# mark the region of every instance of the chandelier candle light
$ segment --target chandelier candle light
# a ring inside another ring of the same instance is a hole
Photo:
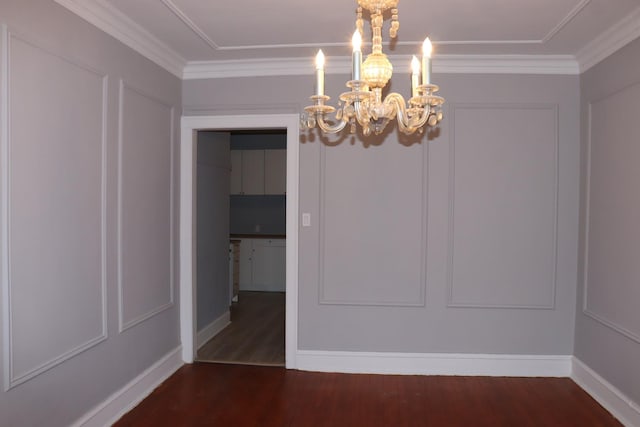
[[[397,4],[399,0],[357,0],[358,5],[356,24],[357,29],[352,37],[352,79],[345,84],[351,91],[342,93],[338,109],[325,104],[331,97],[324,95],[324,55],[320,49],[316,57],[316,94],[310,98],[314,103],[304,109],[306,113],[303,117],[303,127],[313,128],[317,125],[324,133],[336,133],[342,131],[349,122],[351,134],[356,132],[356,122],[362,127],[362,132],[366,137],[372,133],[380,134],[391,120],[397,119],[399,130],[406,134],[412,134],[418,131],[423,132],[425,126],[436,126],[442,119],[442,105],[445,99],[434,94],[440,89],[431,82],[431,62],[432,44],[427,36],[422,47],[422,62],[414,56],[411,62],[411,87],[412,95],[407,106],[405,99],[399,93],[390,93],[383,100],[382,91],[392,76],[393,68],[387,57],[382,51],[382,39],[383,13],[391,8],[390,38],[395,38],[399,27]],[[369,12],[372,31],[372,51],[362,63],[363,8]],[[336,112],[333,125],[325,120],[326,115]]]

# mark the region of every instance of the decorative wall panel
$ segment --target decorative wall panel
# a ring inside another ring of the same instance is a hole
[[[105,131],[107,78],[101,73],[13,34],[5,33],[2,94],[5,129],[2,134],[2,195],[3,281],[5,336],[5,387],[14,386],[33,377],[106,339],[106,245],[106,145]]]
[[[640,133],[640,123],[636,114],[640,109],[640,82],[589,104],[587,209],[585,256],[585,274],[584,313],[640,343],[640,313],[637,306],[640,299],[640,288],[637,283],[640,276],[640,264],[637,256],[640,252],[640,229],[637,224],[640,213],[640,198],[638,164],[640,157],[640,145],[637,137]]]
[[[555,105],[509,105],[458,105],[453,107],[450,147],[450,216],[449,263],[448,274],[450,307],[511,308],[549,309],[554,307],[556,280],[556,245],[558,182],[558,113]]]
[[[420,306],[425,304],[427,209],[427,165],[428,142],[424,137],[421,142],[408,146],[392,141],[366,147],[345,142],[336,146],[323,146],[321,155],[320,272],[319,300],[321,304],[385,305],[396,306]]]
[[[173,193],[173,111],[172,107],[121,81],[120,90],[119,182],[118,187],[118,267],[120,332],[157,314],[173,305],[173,273],[172,269],[173,233],[172,203]]]

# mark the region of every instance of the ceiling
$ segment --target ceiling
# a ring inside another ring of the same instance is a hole
[[[55,0],[59,3],[123,41],[157,62],[170,62],[174,72],[197,68],[212,70],[215,66],[244,63],[262,64],[267,68],[285,57],[288,64],[303,60],[307,67],[318,48],[322,48],[327,56],[347,59],[350,52],[349,41],[355,26],[356,0],[297,1],[293,0],[235,0],[226,2],[213,0]],[[535,59],[546,61],[573,61],[585,66],[640,35],[640,0],[449,0],[436,2],[425,0],[401,0],[399,4],[400,29],[396,40],[383,48],[391,57],[419,54],[422,41],[428,34],[434,43],[434,67],[441,60]],[[388,33],[385,29],[383,40],[389,42]]]

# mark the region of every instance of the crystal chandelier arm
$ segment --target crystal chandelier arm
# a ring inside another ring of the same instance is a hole
[[[324,114],[317,113],[316,120],[319,127],[323,132],[328,133],[335,133],[339,132],[344,129],[347,123],[344,119],[341,120],[336,124],[332,126],[324,120]]]
[[[391,93],[385,98],[384,103],[391,106],[396,113],[396,117],[399,128],[403,133],[408,134],[414,133],[416,129],[425,124],[428,117],[429,111],[428,105],[424,110],[419,120],[415,123],[407,114],[406,107],[406,103],[403,97],[397,93]]]
[[[365,104],[364,106],[362,102],[354,102],[355,117],[358,122],[362,126],[368,125],[370,118],[368,111]]]

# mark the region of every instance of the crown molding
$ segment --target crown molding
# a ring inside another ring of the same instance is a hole
[[[541,43],[546,43],[552,39],[556,35],[578,15],[592,0],[581,0],[571,9],[565,17],[540,40]]]
[[[637,9],[582,48],[578,52],[576,56],[580,69],[581,73],[586,71],[595,65],[640,36],[640,6]]]
[[[55,0],[57,3],[118,40],[171,73],[178,77],[182,76],[187,61],[176,52],[121,12],[102,0]]]
[[[551,74],[578,75],[579,71],[578,63],[574,57],[569,55],[442,55],[433,59],[433,72],[438,73],[471,74]],[[242,77],[308,75],[314,74],[314,70],[312,58],[269,58],[271,59],[228,60],[188,62],[181,77],[185,80]],[[326,74],[347,74],[351,72],[351,59],[347,57],[327,57]],[[396,64],[405,64],[395,68],[400,72],[410,72],[409,65],[411,57],[407,56],[389,56],[390,60]]]
[[[188,62],[184,68],[182,76],[183,80],[224,78],[241,77],[274,76],[307,75],[314,71],[312,59],[305,58],[267,58],[263,59],[237,60],[193,61]],[[325,71],[328,73],[332,73],[336,67],[342,69],[342,58],[331,58],[332,64],[332,68]]]
[[[540,74],[573,75],[579,74],[578,64],[574,56],[570,55],[442,55],[433,59],[433,71],[437,73],[468,74]],[[410,70],[407,65],[407,72]]]
[[[239,60],[187,61],[175,51],[107,2],[103,0],[54,0],[59,4],[123,43],[176,76],[185,80],[239,77],[305,75],[313,74],[312,58],[278,58]],[[472,74],[540,74],[577,75],[587,70],[640,36],[640,7],[581,49],[575,56],[569,55],[440,55],[433,60],[433,68],[435,73]],[[331,74],[347,74],[351,71],[350,57],[329,57],[326,73]],[[551,37],[591,1],[582,0],[571,12],[546,38]],[[406,65],[399,68],[401,72],[408,71],[409,56],[390,56],[393,63]],[[164,5],[173,4],[170,0],[163,0]]]

